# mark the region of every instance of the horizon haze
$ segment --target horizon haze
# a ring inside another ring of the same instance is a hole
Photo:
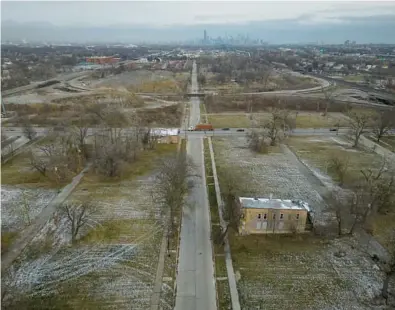
[[[156,43],[200,40],[205,29],[210,37],[245,35],[274,44],[320,42],[331,44],[342,43],[346,40],[354,40],[358,43],[395,43],[395,3],[387,2],[230,2],[223,1],[203,2],[194,1],[176,2],[100,2],[91,1],[71,2],[61,2],[55,1],[47,2],[1,1],[2,27],[2,41],[12,41],[25,40],[33,42],[69,42],[80,43],[89,42]]]

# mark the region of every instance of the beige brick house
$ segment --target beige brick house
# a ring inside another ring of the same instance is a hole
[[[238,201],[242,216],[241,223],[239,229],[239,234],[259,234],[304,232],[306,228],[308,212],[310,211],[308,204],[299,200],[288,200],[276,199],[239,197]]]

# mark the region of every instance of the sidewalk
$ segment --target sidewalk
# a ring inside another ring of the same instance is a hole
[[[236,282],[231,255],[230,247],[229,242],[227,234],[224,239],[225,244],[224,248],[226,265],[227,270],[229,287],[231,295],[232,310],[241,310],[238,293],[237,289]],[[207,137],[209,145],[210,155],[211,159],[214,182],[219,215],[220,219],[220,223],[224,232],[226,228],[226,224],[223,218],[222,209],[223,204],[221,196],[215,161],[211,137]]]

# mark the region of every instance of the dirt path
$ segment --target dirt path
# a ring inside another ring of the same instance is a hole
[[[2,261],[1,268],[2,272],[8,269],[16,258],[19,256],[24,249],[33,239],[50,219],[57,209],[58,206],[63,203],[80,182],[84,175],[88,170],[92,164],[88,164],[78,175],[73,178],[72,182],[65,186],[62,190],[41,212],[36,218],[36,219],[30,226],[23,230],[17,239],[6,253],[2,255]]]

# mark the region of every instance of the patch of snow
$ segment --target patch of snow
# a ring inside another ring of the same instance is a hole
[[[28,224],[28,220],[33,221],[57,194],[57,190],[45,189],[36,189],[12,186],[4,185],[6,186],[1,186],[1,211],[2,229],[16,231],[22,229]]]
[[[348,142],[335,137],[331,137],[331,141],[332,140],[336,143],[340,145],[350,146],[350,143]]]

